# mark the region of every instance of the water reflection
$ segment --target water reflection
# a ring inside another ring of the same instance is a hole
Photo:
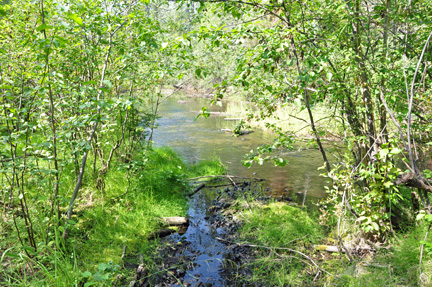
[[[254,133],[240,137],[232,137],[231,133],[220,131],[224,129],[231,129],[235,126],[235,122],[224,120],[225,116],[212,115],[206,119],[201,117],[195,121],[194,119],[201,107],[209,105],[209,100],[197,98],[190,98],[179,102],[179,98],[173,98],[166,99],[160,107],[160,118],[157,122],[158,126],[154,134],[154,141],[157,146],[169,146],[178,152],[188,162],[193,163],[203,159],[215,157],[220,159],[226,166],[230,174],[249,177],[259,177],[267,179],[272,195],[279,194],[307,193],[307,197],[321,197],[325,196],[324,187],[326,181],[320,174],[317,168],[323,165],[322,157],[318,150],[312,149],[288,153],[284,156],[288,163],[285,167],[276,167],[271,163],[265,163],[261,166],[255,164],[250,168],[244,167],[241,162],[245,154],[255,147],[265,143],[270,143],[273,139],[271,134],[257,129]],[[212,107],[211,111],[223,111],[224,107]]]

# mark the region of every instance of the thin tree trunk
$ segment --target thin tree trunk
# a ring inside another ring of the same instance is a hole
[[[69,205],[67,212],[67,220],[70,220],[72,215],[73,207],[79,191],[81,187],[85,171],[85,167],[89,151],[88,149],[84,154],[82,159],[79,176],[71,199]],[[103,83],[105,79],[106,70],[108,65],[108,60],[110,55],[112,44],[112,38],[115,33],[111,33],[109,37],[109,44],[105,59],[100,81],[99,88],[100,89],[97,95],[97,101],[99,101],[101,96],[101,88],[103,87]],[[94,125],[91,133],[89,139],[88,137],[87,143],[90,145],[96,133],[98,126],[99,121],[97,120]],[[64,241],[68,235],[68,229],[66,228],[63,234]],[[97,113],[98,118],[102,109],[98,106]]]

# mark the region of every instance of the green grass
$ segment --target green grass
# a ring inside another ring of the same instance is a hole
[[[255,245],[256,257],[249,265],[253,273],[252,278],[238,278],[246,284],[264,283],[270,286],[348,286],[355,287],[366,286],[432,286],[432,249],[425,248],[421,270],[419,275],[420,246],[426,231],[426,223],[422,223],[395,235],[387,244],[392,248],[379,250],[376,254],[365,254],[361,256],[354,256],[355,264],[349,262],[348,258],[335,253],[314,250],[313,244],[327,244],[323,226],[319,226],[316,218],[305,211],[285,203],[272,202],[266,205],[254,204],[251,211],[245,208],[240,210],[239,217],[243,223],[240,233],[240,241]],[[288,248],[299,251],[308,256],[332,275],[323,272],[314,282],[316,271],[311,261],[295,252],[290,252],[282,248]],[[427,242],[432,243],[432,239],[429,235]]]
[[[374,256],[370,255],[360,258],[356,258],[356,264],[349,264],[347,260],[334,259],[323,262],[323,267],[338,275],[337,277],[327,278],[322,281],[328,286],[348,286],[352,287],[369,286],[387,286],[391,287],[402,286],[431,286],[432,270],[432,254],[428,254],[428,250],[425,249],[423,257],[420,276],[419,269],[420,249],[421,243],[425,235],[425,227],[423,223],[406,231],[395,235],[391,240],[390,244],[391,248],[379,250]],[[432,244],[430,237],[427,241]]]
[[[268,248],[257,248],[257,257],[251,264],[253,275],[251,279],[253,283],[266,283],[270,286],[307,286],[310,282],[311,278],[305,271],[311,268],[300,254],[290,253],[282,248],[294,249],[304,253],[308,253],[310,244],[317,243],[323,236],[322,230],[315,219],[309,216],[307,212],[284,203],[276,202],[272,202],[265,205],[254,205],[251,210],[242,210],[240,218],[244,223],[240,231],[241,240],[260,246],[264,246]]]
[[[252,120],[248,124],[255,127],[266,129],[265,123],[276,126],[285,130],[293,132],[301,137],[310,137],[312,133],[309,123],[310,121],[309,116],[306,109],[302,109],[293,103],[289,103],[282,106],[279,106],[272,116],[264,120],[259,119],[260,110],[253,106],[253,104],[243,101],[229,101],[226,112],[234,117],[247,118],[248,113],[251,112],[254,116]],[[332,106],[321,103],[311,109],[313,110],[315,124],[319,132],[322,133],[321,137],[325,137],[332,138],[336,135],[343,134],[342,124],[338,118],[333,116],[334,111],[333,111],[327,107]]]
[[[126,171],[120,162],[113,162],[110,170],[104,177],[105,188],[102,192],[95,187],[95,179],[89,167],[74,210],[73,223],[70,227],[70,235],[65,248],[61,241],[63,226],[55,230],[56,234],[47,246],[41,243],[38,258],[28,258],[23,251],[12,229],[1,235],[8,235],[0,240],[1,249],[10,248],[8,253],[1,257],[0,263],[8,269],[0,269],[0,285],[15,286],[77,286],[84,282],[93,282],[98,286],[109,286],[119,272],[127,276],[129,271],[122,268],[125,263],[121,256],[126,245],[126,257],[139,263],[138,253],[150,253],[154,243],[148,241],[149,234],[159,228],[160,218],[168,216],[185,216],[188,208],[186,194],[191,190],[186,178],[190,177],[222,173],[225,168],[216,160],[208,160],[192,166],[187,166],[173,150],[166,148],[160,148],[148,151],[142,160],[145,164],[132,175],[129,191],[125,193],[128,184]],[[32,209],[36,229],[40,231],[38,238],[39,242],[43,242],[45,225],[44,213],[37,214],[37,209]],[[74,173],[71,165],[62,172],[67,175]],[[64,181],[62,196],[66,199],[68,189]],[[67,184],[72,190],[73,180],[69,180]],[[34,205],[37,206],[41,197],[37,197]],[[90,160],[87,167],[93,166]]]
[[[251,211],[244,211],[242,218],[244,224],[241,231],[242,237],[249,241],[254,242],[271,247],[275,247],[292,246],[292,242],[302,237],[302,242],[315,243],[322,237],[321,228],[316,221],[309,216],[308,213],[300,209],[281,202],[273,202],[266,205],[258,206]]]

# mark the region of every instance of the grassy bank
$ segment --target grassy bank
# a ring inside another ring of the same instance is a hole
[[[393,286],[431,286],[432,264],[431,239],[427,239],[423,252],[422,261],[420,265],[421,246],[428,230],[428,224],[421,222],[408,230],[400,230],[385,243],[373,246],[373,251],[359,249],[351,253],[350,257],[343,253],[325,251],[328,246],[338,246],[335,228],[326,229],[321,226],[317,215],[289,203],[271,201],[267,204],[257,203],[251,203],[252,208],[248,209],[245,204],[236,204],[242,207],[235,214],[242,223],[237,243],[254,248],[254,258],[248,261],[249,267],[253,274],[246,282],[250,284],[263,284],[267,286]],[[351,240],[344,238],[344,245],[349,246],[355,241],[361,241],[363,236],[360,232],[355,239],[350,231]],[[354,224],[349,230],[360,230]],[[246,280],[245,277],[238,280]]]
[[[7,234],[3,228],[0,244],[2,251],[1,259],[0,286],[79,286],[85,282],[99,286],[107,286],[114,282],[119,273],[129,277],[133,271],[125,268],[129,259],[139,264],[138,253],[146,256],[152,243],[148,241],[149,234],[159,228],[160,217],[169,216],[185,216],[187,211],[187,200],[185,195],[190,188],[185,179],[189,177],[222,173],[224,167],[217,161],[205,161],[193,166],[185,165],[176,153],[166,147],[149,151],[143,158],[145,163],[128,181],[127,171],[121,168],[113,168],[104,178],[105,187],[102,193],[94,184],[94,179],[89,178],[83,189],[83,193],[70,223],[70,235],[67,243],[63,244],[61,237],[63,226],[56,228],[56,241],[43,246],[44,253],[33,258],[28,257],[19,243],[19,239],[14,237],[13,233]],[[1,227],[8,227],[5,223]]]

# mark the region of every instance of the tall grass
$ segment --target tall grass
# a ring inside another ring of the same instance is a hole
[[[253,273],[252,278],[248,280],[247,284],[269,284],[266,286],[309,286],[312,279],[308,272],[312,270],[307,261],[301,256],[287,252],[284,248],[291,248],[305,253],[309,253],[308,249],[311,244],[319,242],[323,237],[323,233],[322,229],[314,219],[308,215],[308,213],[298,208],[285,203],[274,202],[264,205],[254,205],[251,210],[242,210],[240,218],[244,224],[240,231],[241,239],[256,246],[255,260],[251,261],[250,267]]]
[[[186,194],[190,188],[187,177],[223,173],[223,167],[217,160],[210,160],[191,166],[186,165],[175,152],[167,148],[159,148],[154,150],[150,150],[146,156],[145,165],[130,178],[130,185],[128,189],[127,171],[121,167],[121,162],[114,162],[111,169],[104,177],[105,188],[101,191],[95,187],[95,179],[89,170],[70,225],[70,235],[67,244],[62,243],[61,235],[64,227],[55,228],[54,240],[45,246],[41,244],[38,256],[31,258],[27,256],[13,232],[1,231],[0,247],[3,253],[0,253],[0,286],[80,286],[86,282],[101,286],[107,286],[115,280],[115,274],[128,272],[122,267],[127,263],[124,259],[129,258],[139,263],[137,253],[147,253],[151,244],[148,240],[149,234],[159,227],[160,218],[168,216],[185,216],[188,208]],[[35,224],[40,232],[39,236],[43,238],[46,234],[43,228],[46,224],[42,216],[37,217],[37,210],[34,210]],[[63,172],[73,174],[73,169],[71,165]],[[72,180],[69,187],[73,186]]]

